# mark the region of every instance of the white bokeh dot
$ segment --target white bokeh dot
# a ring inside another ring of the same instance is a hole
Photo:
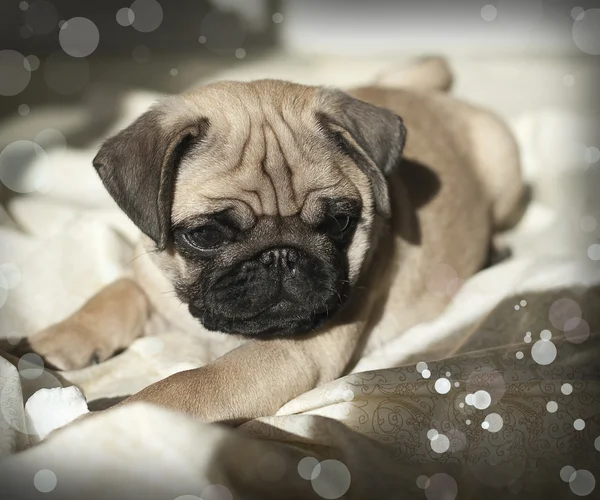
[[[445,374],[446,377],[450,377],[451,376],[451,372],[449,371],[448,370]]]
[[[459,408],[464,408],[464,403],[462,402],[460,403],[459,404]]]
[[[497,16],[497,10],[495,6],[493,5],[489,5],[489,4],[482,7],[481,12],[481,16],[484,20],[489,22],[495,20]]]
[[[435,381],[435,390],[440,394],[447,394],[450,390],[451,388],[451,384],[449,380],[445,378],[441,378]]]
[[[471,420],[469,419],[468,419],[465,421],[466,425],[470,425],[471,424]]]
[[[580,344],[584,342],[589,338],[590,334],[590,327],[586,320],[582,319],[573,319],[566,322],[564,334],[565,338],[570,342],[574,344]]]
[[[487,430],[488,429],[490,425],[489,422],[485,421],[483,421],[481,425],[481,427],[485,430]]]
[[[8,97],[17,95],[23,91],[29,85],[31,78],[31,74],[26,68],[26,61],[24,56],[15,50],[0,50],[0,95]]]
[[[423,378],[427,379],[430,378],[431,374],[430,370],[426,369],[424,369],[421,374]]]
[[[546,330],[542,330],[540,334],[540,338],[547,341],[551,340],[552,336],[551,332],[549,330],[545,329]]]
[[[587,148],[585,153],[586,161],[591,164],[591,163],[595,163],[599,161],[600,159],[600,150],[596,147],[592,146]]]
[[[521,300],[520,303],[521,307],[526,307],[527,305],[527,301],[525,300]]]
[[[135,30],[145,33],[151,32],[157,29],[161,24],[163,20],[163,10],[160,4],[155,0],[136,0],[131,4],[130,8],[133,12],[134,18],[132,25]]]
[[[526,343],[530,343],[532,342],[532,338],[531,336],[528,336],[524,337],[524,342]]]
[[[491,413],[487,415],[483,423],[488,424],[483,428],[493,433],[499,432],[502,429],[504,422],[501,416],[497,413]]]
[[[474,402],[474,395],[472,394],[467,394],[465,398],[465,403],[470,406],[473,406]]]
[[[347,493],[351,483],[351,475],[349,470],[342,462],[331,459],[320,462],[320,469],[319,474],[315,477],[311,478],[311,483],[314,491],[321,497],[325,499],[338,499]]]
[[[0,153],[0,180],[6,187],[15,192],[23,194],[31,193],[37,190],[44,185],[49,174],[49,160],[44,150],[38,145],[30,141],[20,140],[7,145]]]
[[[20,106],[19,104],[18,111],[19,115],[23,116],[27,116],[30,112],[30,107],[26,104],[21,104]]]
[[[24,60],[24,65],[26,70],[31,72],[36,71],[39,67],[40,65],[40,61],[38,57],[34,55],[28,55]]]
[[[207,40],[205,36],[199,36],[198,41],[198,42],[202,44],[206,43]]]
[[[436,434],[430,441],[430,445],[433,451],[440,454],[444,453],[449,450],[450,446],[450,441],[446,435],[440,434]]]
[[[585,232],[589,233],[595,231],[597,227],[597,221],[594,216],[588,215],[583,217],[582,217],[580,225],[581,229]]]
[[[569,482],[573,477],[576,471],[575,470],[572,466],[567,465],[567,466],[562,467],[559,474],[562,481],[567,482]]]
[[[54,149],[62,150],[66,149],[67,145],[67,141],[64,135],[59,131],[55,129],[44,129],[37,134],[34,140],[36,144],[37,144],[41,147],[46,151]]]
[[[427,500],[456,500],[458,493],[458,486],[455,480],[450,475],[443,473],[433,474],[429,479],[429,484],[424,490]]]
[[[585,427],[585,421],[582,419],[576,419],[573,424],[574,429],[580,431],[584,429]]]
[[[579,6],[572,8],[571,12],[571,16],[573,20],[578,20],[584,13],[585,12],[583,8]]]
[[[481,410],[488,408],[490,405],[492,400],[491,396],[488,392],[483,390],[478,390],[480,391],[475,392],[473,396],[473,406],[478,409]]]
[[[572,28],[572,37],[577,47],[583,52],[590,55],[600,55],[600,38],[598,34],[600,27],[600,9],[594,8],[586,11],[578,16],[574,22]]]
[[[298,465],[298,473],[302,478],[306,480],[311,480],[312,476],[316,477],[320,471],[320,467],[319,462],[316,458],[312,457],[306,457],[301,459]]]
[[[574,85],[575,81],[575,77],[571,74],[567,74],[562,77],[563,86],[564,84],[566,87],[570,87]]]
[[[283,14],[279,13],[275,13],[272,17],[273,22],[278,24],[282,22],[283,22],[284,17]]]
[[[429,477],[424,475],[422,475],[417,478],[416,483],[417,487],[421,489],[425,489],[429,486],[430,480],[429,482]]]
[[[572,385],[568,383],[564,383],[561,387],[561,391],[563,393],[561,394],[568,395],[572,394],[573,390],[573,389]]]
[[[553,326],[563,332],[567,323],[570,322],[570,328],[574,328],[577,324],[577,322],[582,316],[582,310],[578,303],[571,299],[567,298],[562,298],[557,300],[550,306],[549,313],[549,319]]]
[[[174,68],[173,67],[170,71],[170,75],[173,76],[177,76],[179,73],[178,69]]]
[[[34,353],[27,353],[20,358],[18,364],[18,369],[21,376],[26,379],[31,380],[39,378],[43,374],[44,370],[44,363],[41,357]]]
[[[235,54],[238,59],[242,59],[246,57],[246,51],[242,48],[240,48],[235,51]]]
[[[418,362],[416,366],[416,368],[417,372],[422,373],[425,369],[429,368],[428,367],[427,363],[423,362]]]
[[[44,493],[48,493],[52,491],[56,488],[58,482],[55,474],[50,470],[46,469],[42,469],[35,474],[33,480],[34,486],[39,492]]]
[[[460,382],[456,381],[454,384],[454,386],[458,388],[460,386]]]
[[[587,252],[588,256],[591,260],[598,261],[600,260],[600,244],[594,244],[590,245]]]
[[[589,471],[584,469],[580,469],[575,472],[570,478],[569,483],[569,487],[574,494],[578,496],[587,496],[591,494],[594,490],[596,481],[594,475]]]
[[[431,440],[440,433],[435,429],[430,429],[427,433],[427,437],[430,441]]]
[[[518,304],[514,306],[514,308],[516,311],[520,310],[520,306]]]
[[[20,10],[25,11],[27,10],[29,6],[28,2],[24,1],[21,1],[19,4],[19,6]]]
[[[597,436],[594,442],[595,449],[600,452],[600,436]]]
[[[99,45],[100,37],[99,31],[96,25],[89,19],[82,17],[75,17],[66,21],[60,29],[59,36],[59,41],[62,49],[69,55],[76,58],[82,58],[91,55]]]
[[[547,340],[539,340],[532,346],[531,353],[532,359],[538,364],[543,366],[551,364],[556,358],[557,354],[557,350],[555,345],[551,341]]]
[[[520,360],[524,358],[524,355],[522,351],[517,351],[515,357],[516,355],[516,358]]]
[[[558,409],[558,404],[554,401],[549,401],[546,405],[546,410],[550,413],[555,413]]]
[[[124,27],[131,26],[135,19],[135,15],[132,9],[124,7],[117,11],[116,18],[118,24]]]
[[[353,400],[355,396],[353,391],[351,389],[347,389],[342,392],[342,397],[345,401],[349,402]]]

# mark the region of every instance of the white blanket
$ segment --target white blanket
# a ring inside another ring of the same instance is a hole
[[[500,111],[513,127],[521,146],[526,176],[536,189],[536,198],[519,227],[506,237],[516,255],[468,280],[440,319],[413,328],[358,363],[354,374],[305,394],[284,406],[275,417],[257,420],[234,430],[198,424],[188,417],[144,405],[129,406],[76,424],[34,447],[52,428],[87,410],[82,397],[72,388],[37,393],[25,412],[25,403],[37,389],[78,385],[89,401],[129,394],[178,371],[199,366],[207,360],[203,345],[175,330],[137,340],[127,351],[101,365],[58,377],[23,362],[18,370],[0,357],[0,477],[15,498],[29,498],[41,490],[58,498],[152,498],[181,499],[280,498],[283,490],[286,498],[389,498],[401,486],[407,498],[452,499],[454,490],[467,493],[489,485],[540,492],[534,461],[562,442],[565,466],[591,470],[591,466],[567,461],[578,452],[568,441],[578,417],[584,420],[588,448],[600,432],[598,388],[587,383],[598,375],[587,363],[596,346],[593,331],[579,344],[566,341],[547,313],[557,299],[572,295],[581,306],[591,299],[578,289],[600,284],[600,269],[593,250],[600,209],[582,196],[597,166],[585,116],[567,99],[561,77],[572,64],[561,60],[532,64],[518,61],[456,61],[459,94]],[[70,314],[101,287],[126,272],[138,232],[106,194],[90,164],[101,137],[96,137],[86,150],[50,145],[36,158],[20,187],[34,185],[43,190],[10,200],[7,213],[0,213],[0,336],[11,338],[30,334]],[[347,86],[368,81],[389,62],[305,60],[277,57],[216,75],[211,79],[273,77]],[[0,147],[19,139],[32,139],[49,123],[41,115],[26,126],[6,124],[0,131]],[[140,113],[158,96],[133,92],[125,101],[116,131]],[[554,462],[547,462],[562,493],[589,488],[589,476],[578,471],[571,482],[561,482]],[[64,136],[81,126],[84,110],[58,115]],[[515,408],[542,427],[535,432],[519,421]],[[575,374],[551,371],[572,361],[581,364]],[[482,458],[491,456],[505,468],[491,472]],[[526,403],[510,402],[519,386]],[[574,388],[568,403],[562,385],[568,381]],[[544,438],[549,445],[538,450],[530,441]],[[545,409],[554,400],[560,408],[555,413]],[[553,78],[558,82],[540,88],[539,82]],[[549,330],[553,339],[539,338],[542,330]],[[472,397],[492,399],[476,405]],[[521,445],[528,460],[518,458]],[[515,445],[515,428],[522,434]]]

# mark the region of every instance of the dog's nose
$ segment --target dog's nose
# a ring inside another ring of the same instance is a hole
[[[293,270],[298,262],[299,256],[298,251],[292,248],[273,248],[275,249],[270,249],[262,253],[260,257],[260,262],[266,267],[281,266],[289,270]]]

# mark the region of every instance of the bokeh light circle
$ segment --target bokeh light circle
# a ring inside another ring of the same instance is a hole
[[[571,299],[567,298],[562,298],[557,300],[550,306],[549,313],[549,319],[553,326],[561,331],[565,331],[565,325],[570,321],[582,318],[582,310],[578,303]],[[572,328],[577,325],[576,324],[572,326]]]
[[[301,459],[298,465],[298,473],[303,479],[307,480],[311,480],[314,474],[315,478],[320,472],[320,467],[319,462],[316,458],[312,457],[306,457]]]
[[[351,483],[351,477],[350,472],[346,466],[341,462],[333,459],[329,459],[320,462],[320,470],[319,474],[311,479],[311,483],[314,491],[320,496],[325,499],[336,499],[345,495],[349,488]]]
[[[8,97],[16,95],[22,92],[28,85],[31,79],[31,74],[26,68],[26,61],[24,56],[15,50],[0,50],[0,95]]]
[[[59,36],[59,41],[62,48],[68,55],[77,58],[82,58],[91,55],[99,45],[100,37],[99,31],[95,24],[89,19],[82,17],[77,17],[67,20],[60,29]]]
[[[424,489],[427,500],[455,500],[458,494],[458,486],[455,480],[450,475],[443,473],[433,474],[429,479],[429,485]]]
[[[145,33],[151,32],[157,29],[161,24],[163,20],[163,10],[160,4],[155,0],[135,0],[131,5],[130,9],[133,12],[134,18],[132,25],[135,30]]]
[[[571,477],[569,481],[569,488],[575,495],[580,496],[587,496],[591,494],[594,490],[596,481],[594,475],[589,471],[584,469],[580,469],[575,472]]]
[[[578,16],[574,22],[572,28],[572,37],[577,47],[583,52],[590,55],[600,55],[600,37],[597,35],[600,31],[600,9],[594,8],[586,11]]]
[[[133,10],[129,8],[125,7],[118,10],[116,15],[116,19],[119,25],[124,27],[131,26],[135,19],[135,14]]]
[[[447,394],[450,390],[451,388],[451,384],[449,380],[445,378],[441,378],[435,381],[435,390],[440,394]]]
[[[557,350],[555,344],[548,340],[538,340],[533,346],[531,350],[531,354],[534,361],[538,364],[543,366],[551,364],[556,358],[557,354]]]
[[[24,15],[24,23],[34,35],[46,35],[52,32],[57,27],[57,23],[59,19],[57,10],[52,3],[46,0],[37,0],[30,4]]]
[[[40,61],[38,57],[34,55],[30,55],[25,58],[24,62],[24,66],[27,71],[31,72],[35,71],[39,68],[40,64]]]
[[[497,10],[495,6],[493,5],[485,5],[481,10],[481,16],[484,20],[489,22],[495,20],[497,16]]]
[[[47,493],[51,492],[56,488],[58,481],[56,476],[52,470],[44,469],[37,472],[34,476],[33,480],[34,486],[39,492],[43,493]]]
[[[49,174],[49,160],[44,150],[38,145],[33,142],[21,140],[13,142],[4,148],[0,153],[0,180],[6,187],[15,192],[23,194],[27,194],[35,191],[44,186],[47,181]]]

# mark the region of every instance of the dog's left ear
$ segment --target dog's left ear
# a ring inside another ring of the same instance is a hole
[[[176,175],[180,160],[190,141],[199,140],[206,134],[209,120],[201,119],[194,123],[166,126],[162,124],[164,114],[161,110],[161,105],[157,105],[144,114],[127,128],[105,142],[94,159],[93,164],[106,188],[118,205],[141,230],[155,242],[159,250],[164,250],[169,240],[171,221],[171,213]]]
[[[341,91],[333,90],[325,90],[323,110],[317,115],[321,123],[343,150],[350,155],[370,178],[372,182],[377,212],[384,217],[389,217],[391,212],[387,182],[387,178],[400,164],[406,140],[407,132],[402,119],[391,111],[357,99]]]

